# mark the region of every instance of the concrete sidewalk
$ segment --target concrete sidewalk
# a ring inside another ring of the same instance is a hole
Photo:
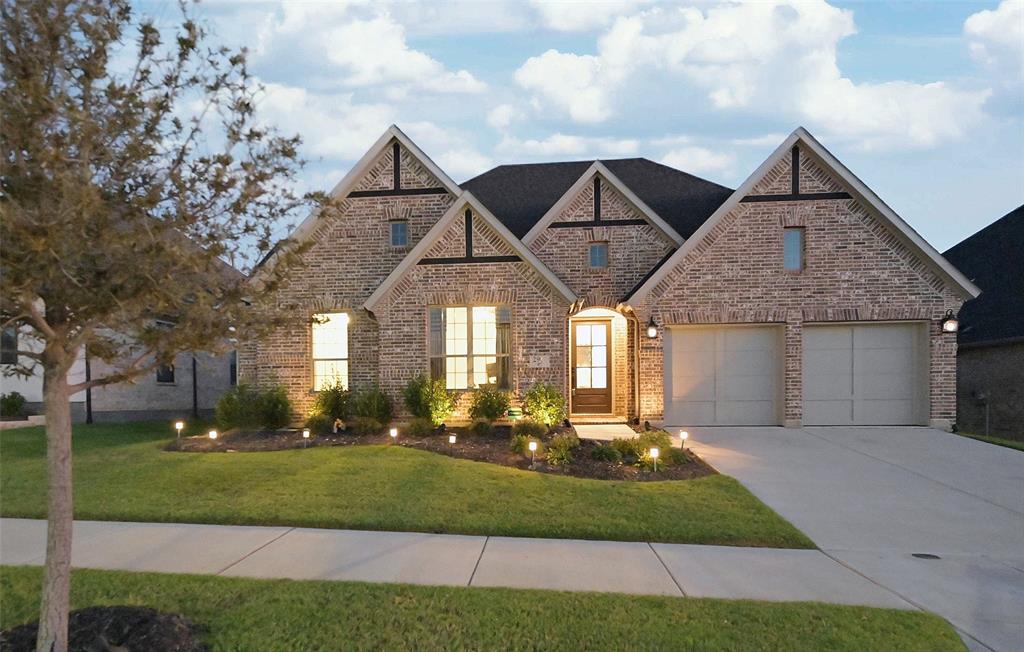
[[[893,593],[816,550],[797,550],[626,542],[565,540],[294,528],[76,521],[73,546],[74,567],[268,578],[339,580],[461,586],[482,586],[787,601],[814,601],[907,609],[915,608]],[[45,521],[0,518],[0,563],[11,565],[41,565],[45,548]]]

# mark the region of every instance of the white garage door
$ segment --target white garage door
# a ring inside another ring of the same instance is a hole
[[[803,345],[803,424],[808,425],[911,425],[927,423],[927,335],[923,324],[852,324],[836,326],[805,326]]]
[[[781,327],[726,327],[670,327],[666,334],[665,367],[665,422],[674,425],[775,425],[780,423],[780,401],[782,390],[780,357],[782,333]]]

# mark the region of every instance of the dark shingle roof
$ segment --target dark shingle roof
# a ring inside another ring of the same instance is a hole
[[[518,237],[522,238],[586,171],[595,161],[502,165],[460,184],[474,195]],[[688,238],[732,193],[731,189],[643,158],[632,158],[600,161],[646,204],[684,238]]]
[[[965,303],[959,314],[960,321],[959,344],[969,344],[1024,337],[1024,248],[1024,204],[945,252],[944,256],[983,291],[980,296]]]

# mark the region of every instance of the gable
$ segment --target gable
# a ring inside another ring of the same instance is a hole
[[[448,211],[366,300],[364,307],[371,311],[389,296],[392,291],[417,268],[433,266],[442,267],[469,267],[480,265],[480,269],[493,271],[493,266],[503,265],[521,266],[547,286],[548,291],[568,302],[576,301],[576,295],[519,240],[513,235],[481,204],[469,192],[464,192]]]
[[[794,219],[821,204],[845,205],[849,216],[865,215],[870,218],[873,231],[935,290],[950,291],[961,298],[978,295],[979,290],[925,241],[854,175],[802,128],[798,128],[775,151],[691,237],[626,299],[635,302],[641,301],[655,290],[686,261],[705,251],[740,214],[773,211],[778,226],[788,219]],[[856,239],[835,242],[843,251],[860,244]]]

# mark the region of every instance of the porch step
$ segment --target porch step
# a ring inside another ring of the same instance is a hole
[[[602,441],[610,441],[614,439],[628,439],[637,437],[638,435],[634,430],[624,423],[610,424],[582,424],[574,422],[573,424],[577,435],[582,439],[586,439]]]

